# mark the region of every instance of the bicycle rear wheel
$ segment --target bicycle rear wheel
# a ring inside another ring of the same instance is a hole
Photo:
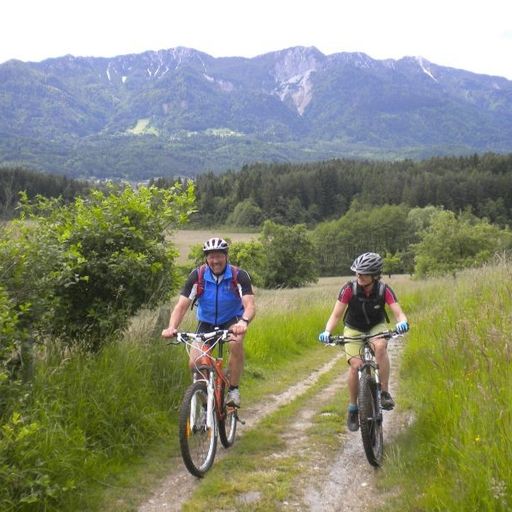
[[[232,446],[235,440],[237,423],[237,415],[236,408],[232,407],[227,407],[225,406],[228,390],[225,385],[223,385],[222,400],[222,404],[219,405],[223,416],[219,421],[219,435],[222,445],[226,448]]]
[[[363,372],[360,378],[359,383],[358,402],[360,425],[362,440],[366,456],[370,464],[377,467],[381,465],[383,452],[383,435],[382,414],[378,407],[377,392],[377,385],[373,376]]]
[[[179,417],[179,437],[181,453],[185,465],[191,474],[198,477],[202,477],[211,467],[214,461],[217,445],[217,420],[215,412],[212,414],[213,418],[213,423],[210,429],[207,425],[207,387],[205,382],[195,382],[189,387],[185,393],[180,410]]]

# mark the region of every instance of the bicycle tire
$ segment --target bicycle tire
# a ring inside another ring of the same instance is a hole
[[[194,382],[186,391],[181,406],[179,416],[179,438],[182,457],[185,465],[189,472],[195,476],[202,477],[211,468],[216,454],[217,444],[217,419],[216,414],[213,414],[213,424],[212,428],[208,428],[206,424],[207,387],[205,382]]]
[[[226,406],[225,404],[228,390],[224,384],[222,384],[222,403],[219,405],[222,412],[222,419],[219,418],[218,427],[219,425],[219,435],[222,445],[226,448],[228,448],[234,444],[236,434],[237,422],[237,413],[235,408]]]
[[[377,394],[377,386],[374,376],[364,373],[360,377],[359,384],[358,401],[360,428],[364,450],[369,463],[376,467],[380,466],[382,462],[383,450],[383,435],[382,414],[378,407]]]

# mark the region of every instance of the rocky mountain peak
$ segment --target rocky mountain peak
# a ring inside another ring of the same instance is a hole
[[[274,73],[277,81],[281,82],[286,81],[293,77],[306,74],[317,69],[325,60],[325,56],[318,50],[314,47],[295,47],[275,53],[276,60],[274,68]]]
[[[274,93],[286,104],[302,115],[312,98],[312,93],[313,89],[311,79],[311,74],[323,66],[326,59],[325,55],[314,47],[292,47],[275,54],[274,76],[276,81],[276,86]]]

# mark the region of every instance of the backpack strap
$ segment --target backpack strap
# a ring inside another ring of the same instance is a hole
[[[197,301],[200,296],[204,293],[204,274],[208,265],[204,264],[197,268],[197,273],[198,275],[197,280],[194,284],[196,285],[196,294],[192,302],[191,307],[191,311],[196,305]]]
[[[386,321],[386,323],[390,323],[390,320],[386,310],[385,297],[386,288],[386,284],[381,281],[379,281],[379,290],[378,295],[380,300],[381,300]]]
[[[207,264],[204,264],[197,268],[198,277],[196,283],[196,294],[193,300],[191,306],[192,310],[196,304],[198,299],[204,292],[205,283],[204,276],[207,268]],[[231,280],[231,286],[233,293],[241,296],[241,293],[238,287],[238,281],[239,267],[229,264],[231,271],[232,275]]]
[[[231,282],[232,289],[235,294],[240,295],[241,295],[241,291],[239,289],[238,285],[238,281],[239,267],[238,267],[234,265],[230,265],[232,275]]]
[[[358,281],[354,280],[346,284],[351,284],[352,290],[352,294],[354,298],[357,294],[357,282]],[[342,320],[343,324],[348,314],[348,306],[345,310]]]

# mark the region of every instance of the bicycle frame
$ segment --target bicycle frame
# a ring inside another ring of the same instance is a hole
[[[381,388],[379,372],[379,366],[375,359],[375,355],[369,340],[365,340],[360,342],[362,343],[360,353],[362,363],[358,370],[358,377],[361,381],[361,375],[365,372],[370,375],[373,375],[377,388],[377,401],[380,421],[382,417],[381,392]]]
[[[178,342],[185,343],[188,355],[194,350],[199,352],[193,362],[194,366],[194,382],[201,381],[205,382],[208,390],[207,411],[207,427],[212,429],[214,425],[213,414],[217,414],[217,416],[220,420],[224,420],[224,413],[221,409],[220,405],[222,402],[222,384],[229,388],[229,380],[223,370],[223,353],[224,343],[228,342],[229,330],[220,330],[202,334],[190,333],[178,333],[177,338]],[[218,353],[215,357],[213,353],[215,348],[217,348]],[[191,424],[194,424],[195,417],[191,417]],[[196,408],[191,408],[192,415]]]

